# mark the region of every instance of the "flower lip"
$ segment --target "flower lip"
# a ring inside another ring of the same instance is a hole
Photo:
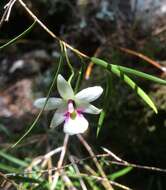
[[[87,120],[86,120],[82,114],[77,114],[75,119],[74,120],[70,118],[70,117],[65,120],[64,129],[63,127],[64,132],[70,135],[76,135],[74,134],[84,133],[87,129],[89,124]]]

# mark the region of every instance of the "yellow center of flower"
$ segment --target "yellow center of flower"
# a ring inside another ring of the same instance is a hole
[[[77,112],[74,110],[71,114],[70,112],[70,117],[73,121],[76,117],[77,115]]]

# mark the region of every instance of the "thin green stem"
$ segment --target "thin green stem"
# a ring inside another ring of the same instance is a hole
[[[8,42],[1,46],[0,45],[0,50],[12,44],[16,41],[23,37],[25,35],[29,32],[31,31],[31,29],[35,26],[36,22],[35,20],[32,25],[29,27],[23,32],[19,35],[14,38]]]
[[[19,143],[30,133],[37,123],[40,117],[43,112],[48,101],[50,95],[53,88],[56,83],[57,76],[61,67],[62,61],[62,57],[60,57],[58,68],[56,72],[53,80],[49,89],[48,94],[47,92],[47,97],[45,103],[43,107],[32,124],[29,128],[19,140],[10,147],[8,148],[13,148]]]

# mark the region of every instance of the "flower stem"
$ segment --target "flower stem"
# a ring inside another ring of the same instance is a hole
[[[63,162],[66,152],[68,142],[69,138],[69,136],[70,135],[66,134],[64,140],[63,146],[59,160],[57,165],[57,169],[53,177],[53,182],[52,182],[50,190],[52,190],[56,189],[56,187],[60,173],[61,173],[61,169]]]

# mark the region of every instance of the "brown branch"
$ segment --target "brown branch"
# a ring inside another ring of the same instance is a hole
[[[80,176],[89,177],[95,179],[99,181],[107,181],[108,180],[110,184],[111,184],[115,186],[122,188],[120,189],[129,190],[134,190],[128,187],[118,183],[111,180],[109,180],[106,178],[101,177],[94,175],[90,175],[81,173]]]
[[[166,26],[164,25],[163,27],[159,28],[152,33],[152,35],[156,36],[157,35],[161,34],[162,33],[166,30]]]
[[[87,59],[90,59],[88,56],[76,49],[64,41],[62,40],[51,31],[43,22],[39,20],[37,16],[32,12],[22,0],[18,0],[21,5],[26,11],[39,25],[52,37],[60,42],[64,44],[64,46],[65,46],[71,50],[78,55],[79,55]]]
[[[103,181],[102,183],[106,190],[113,190],[113,189],[107,178],[106,175],[98,161],[95,154],[93,152],[91,148],[88,144],[80,134],[77,134],[77,136],[80,141],[84,146],[85,147],[92,158],[100,174],[100,175],[104,178],[108,180]]]
[[[8,179],[8,178],[5,173],[4,175],[1,171],[0,173],[0,177],[1,177],[5,180],[2,182],[1,180],[0,189],[3,188],[4,190],[7,188],[4,187],[6,183],[7,182],[9,183],[7,184],[9,187],[13,186],[17,188],[19,186],[12,180]]]
[[[151,64],[162,71],[162,72],[166,72],[166,68],[162,66],[157,62],[146,56],[141,53],[137,52],[127,48],[120,47],[119,49],[122,51],[132,55],[134,55],[138,57]]]
[[[69,190],[77,190],[74,186],[72,182],[68,176],[66,175],[64,171],[62,171],[62,176],[61,174],[62,179]]]
[[[69,159],[73,166],[75,170],[77,176],[80,175],[80,172],[78,167],[77,164],[76,164],[74,159],[73,156],[69,156]],[[87,188],[82,178],[81,177],[79,178],[80,184],[80,185],[82,188],[82,190],[87,190]]]
[[[137,164],[134,164],[123,160],[123,162],[117,161],[109,161],[111,164],[125,166],[130,166],[135,168],[148,170],[153,171],[166,173],[166,169],[159,168],[157,167],[145,166]],[[18,175],[34,174],[37,173],[48,173],[48,171],[55,171],[58,169],[54,167],[55,168],[52,168],[44,170],[35,171],[29,172],[30,171],[26,172],[18,173]],[[81,162],[88,160],[93,158],[93,156],[91,156],[81,159],[75,161],[76,164],[81,164]],[[107,153],[108,154],[100,154],[94,156],[97,158],[107,157],[111,156],[111,155]],[[60,169],[64,169],[72,165],[73,164],[66,164],[66,165],[60,168]],[[17,174],[15,173],[7,173],[4,175],[8,176],[12,176]]]

